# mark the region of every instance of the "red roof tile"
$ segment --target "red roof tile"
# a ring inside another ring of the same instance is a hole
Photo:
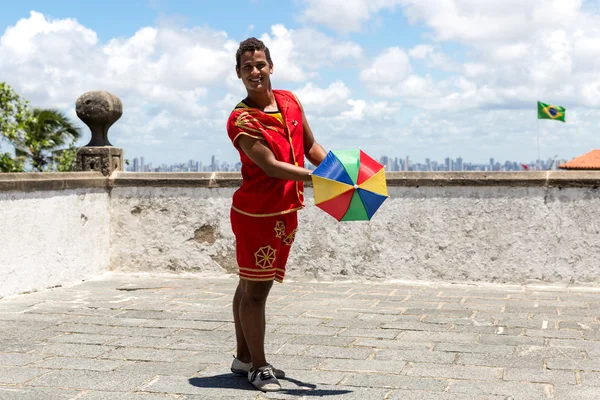
[[[578,157],[577,157],[565,163],[560,165],[559,168],[564,169],[596,169],[600,170],[600,150],[593,150],[583,155]]]

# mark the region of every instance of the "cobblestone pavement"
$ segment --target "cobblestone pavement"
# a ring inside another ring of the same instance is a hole
[[[410,399],[443,400],[600,399],[600,289],[499,286],[423,285],[395,283],[313,283],[291,282],[275,285],[267,306],[267,350],[269,362],[286,371],[288,378],[282,380],[283,391],[268,394],[257,391],[244,379],[229,372],[235,345],[230,301],[237,281],[236,277],[137,275],[108,275],[79,285],[0,299],[0,399],[64,400],[271,399]]]

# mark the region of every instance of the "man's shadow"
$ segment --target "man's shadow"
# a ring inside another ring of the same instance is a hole
[[[258,390],[249,383],[247,379],[242,376],[231,374],[220,374],[220,375],[192,378],[189,379],[189,383],[193,386],[201,388],[211,388],[234,389],[253,391]],[[353,391],[347,390],[339,390],[317,389],[317,385],[306,383],[287,377],[278,380],[294,383],[300,389],[282,389],[278,392],[290,395],[318,397],[340,395],[351,393]]]

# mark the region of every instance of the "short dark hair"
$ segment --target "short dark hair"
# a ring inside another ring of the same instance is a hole
[[[237,68],[240,68],[241,61],[241,57],[244,52],[249,51],[253,52],[256,51],[264,51],[267,61],[269,65],[273,65],[268,47],[260,40],[254,37],[251,37],[241,42],[238,49],[236,53],[236,64]]]

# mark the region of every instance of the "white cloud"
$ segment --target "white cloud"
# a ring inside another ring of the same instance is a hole
[[[414,60],[424,60],[427,67],[431,69],[438,68],[445,71],[450,71],[454,72],[460,70],[460,66],[449,58],[446,54],[439,50],[439,46],[435,46],[428,44],[420,44],[408,50],[408,55]]]
[[[171,24],[154,27],[142,27],[130,37],[118,37],[101,44],[95,32],[73,19],[52,20],[37,12],[31,12],[30,16],[20,20],[0,37],[0,76],[35,106],[67,109],[76,122],[80,123],[74,112],[74,103],[82,93],[92,90],[107,90],[120,97],[124,105],[124,115],[111,130],[110,138],[113,144],[126,146],[150,146],[154,145],[171,147],[182,140],[202,142],[200,151],[205,152],[212,148],[230,148],[224,129],[227,116],[236,103],[247,93],[235,73],[235,55],[239,42],[230,39],[225,32],[204,28],[183,28]],[[289,30],[282,25],[274,25],[269,34],[261,35],[270,48],[275,64],[274,82],[307,82],[318,73],[320,68],[349,62],[351,66],[362,53],[361,47],[354,42],[338,40],[312,29]],[[309,109],[323,115],[341,112],[349,95],[349,89],[341,82],[335,82],[323,90],[308,82],[300,91]],[[190,151],[182,146],[176,152]]]
[[[581,22],[581,16],[580,11],[583,0],[547,0],[541,6],[538,0],[513,0],[491,1],[467,0],[402,0],[405,13],[412,22],[423,22],[433,29],[436,39],[442,41],[456,40],[472,44],[478,42],[485,45],[495,42],[517,41],[534,34],[540,30],[565,28]]]
[[[400,107],[384,101],[377,102],[361,100],[348,100],[346,103],[352,107],[352,109],[341,112],[339,116],[336,117],[337,120],[371,121],[375,119],[384,120],[390,120],[389,117],[395,115]]]
[[[350,67],[362,54],[362,48],[354,42],[334,39],[314,29],[304,28],[296,30],[288,29],[279,24],[272,26],[270,34],[265,33],[260,38],[268,46],[274,65],[274,72],[273,79],[279,81],[303,82],[317,76],[319,68],[335,66],[339,68],[344,62],[348,62]]]
[[[362,71],[360,76],[363,81],[372,84],[393,84],[406,78],[411,71],[410,61],[408,55],[401,49],[397,47],[392,47],[384,51],[369,64],[369,66]]]
[[[316,136],[328,148],[353,148],[360,147],[376,158],[383,155],[404,157],[408,154],[413,162],[423,162],[427,157],[442,163],[445,157],[462,157],[468,162],[487,163],[490,157],[495,157],[499,161],[507,160],[529,162],[537,157],[536,121],[531,118],[531,111],[515,110],[463,110],[459,108],[451,111],[437,110],[424,110],[415,114],[411,111],[406,111],[397,103],[383,102],[379,104],[369,101],[349,101],[354,107],[333,119],[321,120],[311,125]],[[600,127],[600,110],[584,110],[568,112],[569,123],[565,124],[549,121],[539,121],[540,148],[542,159],[552,158],[557,154],[562,158],[569,159],[597,147],[597,140],[589,132]],[[379,109],[382,113],[368,115],[367,110]]]
[[[178,154],[194,152],[189,145],[181,145],[182,140],[199,143],[197,153],[226,148],[228,140],[224,131],[226,116],[235,103],[225,108],[216,108],[209,100],[210,91],[221,92],[234,70],[237,45],[228,38],[226,33],[205,28],[186,29],[173,26],[142,27],[131,37],[116,38],[101,44],[94,32],[72,19],[52,20],[37,12],[7,28],[0,40],[0,76],[35,106],[65,109],[74,120],[81,125],[74,112],[75,100],[89,90],[107,90],[121,98],[124,108],[124,115],[111,129],[109,137],[113,144],[129,150],[142,151],[149,157],[166,159],[171,152],[177,160]],[[89,133],[85,133],[80,144],[85,144],[89,139]],[[237,81],[229,83],[231,87],[244,87]]]
[[[316,86],[312,83],[309,83],[294,92],[302,104],[306,114],[325,115],[330,115],[337,112],[341,109],[345,108],[346,103],[351,93],[349,88],[342,81],[336,81],[324,89]]]
[[[474,62],[467,62],[462,65],[463,72],[467,77],[476,78],[485,75],[488,69],[487,65],[483,63],[479,62],[480,63]]]
[[[408,54],[409,52],[410,57],[417,59],[423,59],[432,54],[433,54],[434,50],[433,46],[429,45],[425,45],[421,44],[416,46],[409,50]]]
[[[363,24],[379,13],[384,10],[395,10],[402,0],[302,0],[306,7],[303,14],[304,19],[308,21],[318,23],[340,32],[353,32],[360,31]]]
[[[226,49],[227,38],[225,33],[203,29],[175,30],[171,28],[142,28],[130,38],[114,39],[103,45],[99,43],[95,33],[73,20],[50,20],[36,12],[32,12],[29,18],[20,20],[15,26],[9,27],[0,41],[0,72],[27,98],[39,104],[56,106],[63,108],[72,105],[76,98],[86,91],[99,89],[112,90],[125,100],[131,97],[137,102],[158,104],[175,109],[188,109],[206,93],[207,87],[223,80],[234,63],[232,56]]]
[[[584,153],[583,149],[596,149],[596,140],[587,132],[600,124],[600,111],[596,110],[574,111],[568,112],[569,123],[565,124],[552,121],[537,121],[531,118],[531,111],[527,110],[457,110],[451,113],[441,113],[437,111],[424,111],[414,116],[407,126],[415,142],[403,144],[411,154],[421,159],[427,156],[427,144],[435,144],[436,152],[453,157],[466,156],[470,161],[485,162],[486,156],[503,155],[501,160],[532,161],[537,157],[537,135],[539,130],[541,154],[543,159],[553,158],[557,153],[563,158],[569,159]]]
[[[32,53],[39,52],[51,52],[55,54],[63,54],[70,58],[66,61],[78,60],[70,57],[78,50],[84,50],[97,44],[98,40],[96,33],[80,25],[75,19],[65,19],[49,23],[42,14],[32,11],[29,18],[20,20],[13,27],[8,27],[0,40],[0,47],[11,57],[10,61],[16,63],[26,62]]]
[[[378,68],[378,79],[365,79],[372,74],[374,67],[367,65],[360,76],[372,93],[391,98],[396,98],[420,108],[453,109],[459,104],[463,108],[528,108],[540,98],[569,107],[600,107],[600,77],[597,72],[600,65],[600,15],[586,12],[579,0],[569,2],[550,0],[541,8],[539,2],[531,0],[508,0],[489,2],[474,0],[403,0],[405,14],[415,23],[423,23],[431,28],[435,42],[418,45],[407,51],[414,62],[425,60],[426,67],[456,74],[448,78],[436,79],[413,72],[400,79],[401,74],[393,69],[394,60],[390,59],[390,49],[383,50],[373,63],[385,63],[388,68]],[[445,43],[462,43],[460,58],[454,60],[442,51]],[[406,71],[405,62],[401,63],[400,71]]]
[[[365,112],[367,105],[366,101],[362,100],[348,100],[348,104],[353,108],[342,112],[338,118],[344,120],[359,120],[364,118]]]
[[[282,25],[276,25],[272,27],[272,34],[263,34],[260,38],[265,44],[269,48],[270,54],[274,64],[274,72],[278,75],[274,78],[286,81],[303,81],[309,78],[307,72],[293,61],[297,58],[297,54],[291,32]]]
[[[431,78],[421,76],[412,72],[413,68],[406,52],[397,47],[393,47],[384,50],[365,68],[361,71],[360,76],[362,81],[372,93],[380,96],[392,98],[401,98],[405,101],[414,105],[426,107],[430,106],[429,99],[434,97],[439,98],[442,94],[439,85]],[[419,49],[411,49],[414,58],[425,57],[431,54],[430,50],[423,47]],[[425,100],[428,102],[420,104],[416,99],[421,100]]]

